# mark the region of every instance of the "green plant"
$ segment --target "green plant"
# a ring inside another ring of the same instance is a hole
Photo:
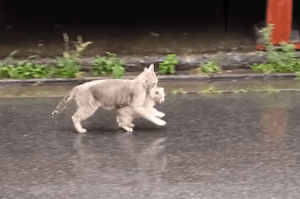
[[[221,68],[219,63],[217,59],[215,57],[214,59],[206,61],[207,62],[202,62],[201,65],[203,66],[201,66],[196,69],[197,73],[205,73],[210,74],[215,73],[221,71]]]
[[[244,93],[249,92],[245,89],[237,89],[239,90],[234,90],[231,92],[236,93]]]
[[[21,60],[18,64],[17,69],[19,74],[19,78],[43,78],[48,76],[49,75],[50,69],[47,65],[43,64],[37,64],[25,62],[21,62]]]
[[[0,68],[0,77],[3,78],[18,78],[18,73],[17,68],[12,65],[5,65],[1,63]]]
[[[279,92],[279,90],[273,87],[268,85],[269,86],[265,86],[260,88],[253,89],[254,92],[264,92],[271,93],[275,93]]]
[[[281,50],[276,49],[275,46],[272,45],[271,40],[271,36],[273,28],[273,24],[269,24],[268,27],[265,28],[261,30],[264,39],[264,43],[266,47],[266,62],[261,64],[255,64],[250,67],[255,71],[266,73],[277,72],[296,72],[300,71],[300,60],[297,53],[294,48],[294,44],[288,44],[284,42],[280,43]]]
[[[172,94],[182,94],[186,93],[181,87],[180,89],[176,89],[172,91]]]
[[[108,55],[104,56],[96,56],[96,58],[93,63],[92,68],[93,75],[102,75],[100,76],[112,75],[114,79],[115,78],[123,78],[125,71],[124,67],[122,66],[123,64],[122,60],[118,59],[115,54],[107,52],[106,54]]]
[[[22,62],[18,64],[18,66],[9,65],[5,66],[0,66],[0,75],[1,77],[12,78],[18,78],[22,79],[31,78],[43,78],[48,76],[50,69],[46,65],[42,65]]]
[[[209,88],[205,89],[201,91],[198,92],[204,94],[208,94],[215,93],[216,94],[223,93],[223,91],[216,88],[215,87],[214,85],[210,85]]]
[[[17,72],[13,64],[14,58],[13,60],[13,56],[18,52],[16,51],[11,52],[1,63],[0,61],[0,77],[6,77],[17,76]]]
[[[49,73],[50,69],[46,66],[48,65],[30,63],[22,61],[18,61],[16,65],[13,64],[14,60],[13,55],[17,53],[17,51],[13,51],[4,61],[0,63],[0,77],[9,78],[19,78],[23,79],[28,78],[40,78],[47,77]]]
[[[12,52],[1,62],[0,63],[0,77],[9,78],[16,78],[18,74],[17,71],[18,70],[14,67],[13,62],[14,61],[13,57],[17,52],[18,51],[14,51]]]
[[[296,76],[295,80],[300,80],[300,72],[296,72],[295,74]]]
[[[175,71],[175,68],[178,63],[178,60],[176,58],[176,54],[168,54],[166,58],[163,62],[159,63],[159,73],[162,74],[171,74],[175,73],[176,69]]]
[[[56,60],[56,65],[51,71],[51,76],[58,77],[60,77],[75,78],[77,73],[78,74],[81,70],[81,66],[79,63],[81,56],[82,51],[90,44],[93,42],[87,42],[83,43],[82,41],[82,37],[80,36],[77,37],[77,42],[73,42],[75,46],[76,51],[70,51],[69,48],[69,40],[68,36],[65,32],[63,35],[64,36],[65,46],[65,50],[63,53],[63,57],[57,57]]]
[[[56,77],[74,78],[75,78],[75,74],[79,72],[81,70],[81,66],[78,64],[78,60],[75,58],[69,58],[61,57],[57,57],[56,60],[56,66],[52,68],[51,72],[51,76]]]

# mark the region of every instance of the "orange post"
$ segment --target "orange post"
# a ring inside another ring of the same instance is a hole
[[[268,0],[267,13],[267,23],[275,24],[274,25],[274,26],[271,38],[273,45],[279,45],[280,42],[289,42],[290,34],[291,34],[292,22],[293,0]],[[262,49],[264,48],[262,44],[258,44],[260,45],[257,45],[257,49]],[[295,44],[296,49],[300,49],[300,44],[296,43],[298,44]]]
[[[291,33],[292,19],[292,4],[293,4],[292,0],[268,0],[267,19],[267,23],[270,24],[268,23],[274,24],[274,27],[272,35],[272,43],[278,46],[279,42],[289,42],[289,38]]]

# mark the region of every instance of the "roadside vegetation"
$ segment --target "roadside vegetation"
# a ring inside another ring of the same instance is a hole
[[[38,64],[30,62],[22,61],[18,61],[14,59],[14,55],[18,52],[14,51],[7,56],[0,64],[0,78],[20,79],[39,78],[83,78],[85,74],[80,63],[81,59],[81,54],[89,44],[93,42],[83,42],[81,36],[78,36],[77,41],[73,42],[76,50],[70,51],[69,40],[67,34],[63,34],[64,37],[65,47],[62,57],[56,57],[55,63],[51,65],[42,64]],[[96,56],[92,68],[92,76],[110,76],[113,78],[123,78],[125,71],[123,66],[123,62],[112,53],[107,52],[107,56]],[[33,59],[37,56],[32,56],[28,59]]]
[[[95,55],[90,68],[89,73],[84,70],[81,64],[82,62],[82,52],[93,42],[83,42],[81,36],[78,36],[76,42],[72,42],[74,45],[71,51],[68,35],[65,32],[63,35],[65,47],[63,54],[59,57],[56,57],[55,62],[51,64],[41,64],[36,61],[18,61],[14,59],[14,55],[18,52],[16,51],[11,52],[4,60],[0,62],[0,78],[20,79],[37,78],[83,78],[86,76],[102,76],[116,78],[123,78],[125,73],[124,61],[118,58],[116,54],[108,52],[104,56]],[[289,44],[284,42],[280,43],[280,48],[273,46],[271,42],[271,36],[273,28],[273,24],[267,24],[269,25],[261,30],[261,31],[266,49],[265,53],[266,57],[266,61],[263,63],[251,65],[251,69],[256,72],[265,73],[295,73],[296,77],[295,80],[300,80],[300,61],[299,56],[295,49],[293,44]],[[217,57],[215,57],[203,62],[201,62],[199,67],[192,70],[192,74],[202,74],[211,75],[222,72],[222,68]],[[176,54],[168,54],[164,60],[159,64],[158,71],[161,75],[175,74],[178,61]],[[38,56],[32,56],[28,59],[34,59]]]
[[[240,93],[257,92],[265,92],[270,94],[279,92],[285,89],[277,89],[271,86],[254,87],[248,88],[243,88],[239,89],[239,88],[226,89],[222,89],[218,88],[214,85],[210,85],[210,86],[197,92],[193,91],[185,91],[185,90],[181,88],[177,89],[174,89],[171,93],[175,95],[180,94],[193,94],[197,93],[202,94],[216,94],[231,93],[236,94]]]
[[[204,74],[211,75],[215,73],[217,73],[221,71],[222,71],[221,67],[217,58],[213,58],[209,60],[201,63],[199,67],[194,70],[194,73],[199,74]]]
[[[162,74],[174,74],[176,71],[176,65],[178,64],[178,60],[176,58],[176,54],[168,54],[166,58],[163,62],[159,63],[159,73]]]
[[[266,28],[262,29],[261,32],[263,36],[264,44],[266,48],[266,60],[264,63],[251,65],[253,66],[250,67],[255,71],[265,73],[271,73],[275,72],[284,73],[295,73],[298,77],[300,74],[300,61],[299,56],[297,52],[294,48],[294,44],[289,44],[285,42],[281,42],[280,44],[280,48],[277,48],[271,44],[271,36],[273,28],[273,24],[269,24]]]
[[[96,56],[96,57],[92,66],[92,71],[93,75],[99,76],[107,76],[107,75],[111,76],[115,78],[122,78],[124,75],[125,70],[123,66],[123,62],[115,56],[117,55],[112,53],[106,52],[107,56]]]

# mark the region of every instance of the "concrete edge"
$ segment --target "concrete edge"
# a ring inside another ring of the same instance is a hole
[[[284,73],[264,74],[251,73],[249,74],[219,74],[208,76],[210,75],[157,75],[159,81],[191,81],[223,81],[244,80],[249,80],[284,79],[293,79],[297,76],[293,73]],[[56,78],[34,79],[4,79],[0,80],[0,85],[4,85],[25,84],[62,84],[81,83],[94,80],[98,80],[109,79],[109,77],[88,77],[79,79],[73,78]],[[124,79],[133,79],[135,76],[125,76]]]

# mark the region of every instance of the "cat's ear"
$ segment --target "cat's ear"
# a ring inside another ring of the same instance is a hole
[[[155,65],[151,64],[148,69],[150,71],[154,71],[154,66]]]
[[[143,73],[144,71],[146,73],[148,70],[145,66]]]

